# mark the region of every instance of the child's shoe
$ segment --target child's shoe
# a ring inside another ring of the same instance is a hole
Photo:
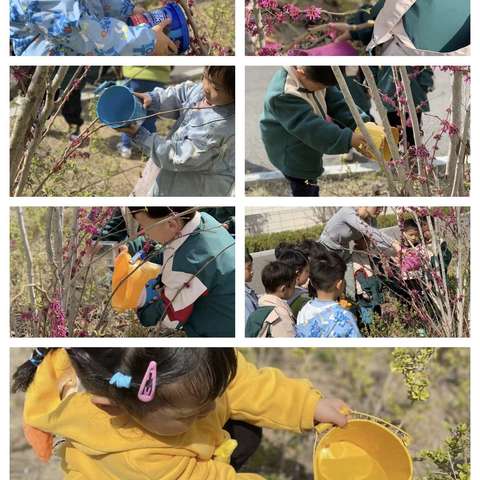
[[[117,149],[120,154],[122,158],[128,159],[131,158],[132,154],[132,150],[131,148],[126,146],[121,143],[118,143],[117,145]]]

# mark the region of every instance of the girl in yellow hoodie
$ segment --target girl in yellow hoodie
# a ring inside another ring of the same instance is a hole
[[[308,381],[288,378],[279,370],[272,368],[258,369],[232,348],[72,348],[68,349],[36,349],[29,360],[19,367],[13,378],[13,391],[26,390],[24,413],[24,427],[26,436],[40,458],[47,462],[52,453],[54,437],[65,439],[58,447],[66,480],[260,480],[260,475],[237,472],[228,461],[237,444],[224,428],[228,420],[241,421],[256,426],[302,432],[312,429],[316,423],[332,423],[343,426],[348,418],[339,412],[347,407],[341,400],[325,399]]]

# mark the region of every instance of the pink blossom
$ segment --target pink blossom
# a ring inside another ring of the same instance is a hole
[[[258,5],[259,3],[260,8],[266,9],[270,9],[274,10],[274,9],[278,8],[278,2],[275,0],[259,0]]]
[[[291,4],[287,4],[283,6],[283,10],[286,14],[290,16],[290,18],[294,20],[298,18],[301,14],[301,10],[295,5]]]
[[[47,315],[50,321],[51,327],[51,337],[67,337],[68,335],[66,324],[65,313],[62,306],[58,294],[52,300],[48,307]]]
[[[322,9],[314,6],[309,6],[303,12],[305,16],[308,20],[313,21],[318,19],[321,18],[322,13]]]
[[[278,55],[278,48],[274,47],[262,47],[257,51],[257,55],[260,56],[274,56]]]
[[[442,127],[442,133],[448,133],[449,136],[453,136],[458,134],[459,130],[458,126],[452,123],[445,119],[441,121]]]
[[[413,271],[418,271],[422,265],[422,259],[418,252],[414,250],[410,250],[404,254],[401,260],[401,273],[407,273]]]

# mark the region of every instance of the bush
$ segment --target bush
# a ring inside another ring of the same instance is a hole
[[[245,248],[251,253],[273,249],[281,242],[298,243],[306,239],[314,240],[318,240],[324,228],[324,224],[298,230],[289,230],[280,232],[251,235],[245,237]],[[393,214],[386,215],[378,216],[377,223],[379,228],[385,228],[397,225],[397,217]]]

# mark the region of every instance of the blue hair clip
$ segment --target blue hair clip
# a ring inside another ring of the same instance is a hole
[[[117,388],[124,388],[129,389],[131,385],[132,377],[124,374],[120,372],[118,372],[113,375],[109,381],[109,385],[113,385]]]
[[[35,348],[34,353],[33,351],[32,355],[29,360],[31,364],[32,364],[36,367],[38,367],[41,363],[43,360],[45,356],[45,354],[41,352],[38,348]]]

